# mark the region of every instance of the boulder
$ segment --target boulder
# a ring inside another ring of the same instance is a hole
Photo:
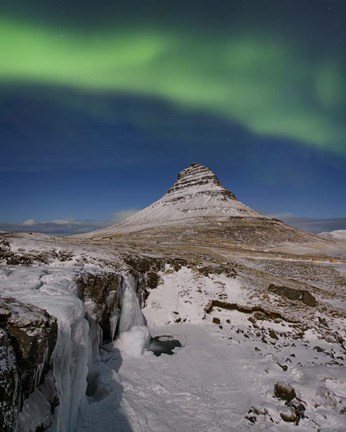
[[[306,305],[312,307],[316,306],[317,303],[315,298],[311,293],[306,290],[303,290],[292,288],[285,286],[281,286],[273,284],[270,284],[268,289],[272,292],[279,295],[287,298],[290,300],[303,302]]]
[[[296,393],[294,388],[290,385],[280,381],[275,384],[274,389],[274,395],[278,398],[282,400],[284,400],[288,402],[292,401],[296,396]]]

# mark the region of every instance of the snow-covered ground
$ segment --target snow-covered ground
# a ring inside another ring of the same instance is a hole
[[[178,269],[168,263],[158,272],[159,282],[158,287],[149,289],[145,305],[141,312],[133,278],[127,270],[118,253],[108,245],[96,245],[22,236],[9,239],[15,256],[32,256],[31,263],[11,265],[0,263],[0,293],[43,308],[58,318],[59,336],[54,356],[56,380],[62,398],[52,431],[63,432],[112,432],[154,432],[298,431],[344,432],[346,428],[346,363],[344,290],[345,264],[312,263],[307,260],[271,259],[267,254],[260,260],[241,257],[238,261],[234,251],[220,264],[217,260],[183,265]],[[99,353],[92,355],[93,333],[85,316],[88,306],[77,297],[76,279],[87,272],[101,275],[116,270],[122,272],[125,281],[117,340],[102,346]],[[285,283],[294,288],[310,289],[319,301],[315,308],[298,301],[294,303],[267,290],[269,282]],[[171,336],[183,344],[171,355],[163,354],[157,358],[149,349],[149,331],[152,336]],[[278,383],[293,396],[281,395],[274,389]],[[230,257],[235,260],[234,268],[229,262]]]
[[[245,305],[251,303],[251,289],[242,278],[229,278],[222,274],[205,276],[184,266],[176,273],[169,265],[160,275],[162,281],[157,288],[151,290],[143,311],[152,336],[171,336],[181,342],[182,348],[176,348],[173,357],[164,353],[158,358],[148,351],[141,356],[130,348],[137,341],[138,333],[123,335],[123,340],[103,347],[100,363],[102,382],[107,382],[112,376],[113,387],[105,390],[103,384],[89,400],[89,405],[80,428],[80,432],[88,432],[94,430],[108,432],[113,424],[121,425],[118,430],[140,432],[149,430],[153,432],[210,431],[216,432],[260,430],[267,431],[325,431],[344,432],[346,423],[344,414],[346,410],[345,347],[330,336],[327,341],[321,337],[323,330],[310,328],[280,319],[273,320],[262,315],[256,316],[236,310],[225,310],[216,307],[209,313],[205,313],[205,307],[211,299],[220,298],[225,302],[233,302]],[[296,396],[290,403],[274,395],[277,382],[294,388]],[[316,312],[315,320],[326,325],[321,314]],[[215,317],[221,324],[212,323]],[[292,421],[283,421],[284,416]],[[108,411],[110,415],[99,415]]]
[[[259,340],[254,333],[250,335],[239,321],[234,326],[222,329],[212,324],[174,324],[151,328],[152,335],[171,335],[179,339],[183,346],[172,356],[162,354],[159,358],[150,353],[140,356],[128,356],[118,349],[118,345],[104,347],[102,357],[102,385],[91,399],[79,431],[96,431],[107,432],[111,430],[141,432],[149,430],[153,432],[204,431],[218,432],[260,430],[267,431],[312,430],[341,432],[345,431],[345,418],[340,414],[346,403],[344,365],[333,366],[329,355],[332,345],[318,341],[310,334],[304,340],[278,347],[274,341],[269,343]],[[274,385],[282,381],[292,386],[297,394],[296,403],[304,406],[303,418],[299,422],[299,428],[293,423],[282,422],[281,414],[291,413],[285,402],[274,396]],[[324,351],[317,351],[316,346]]]

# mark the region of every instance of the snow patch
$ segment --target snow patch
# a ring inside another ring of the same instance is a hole
[[[346,230],[333,230],[335,231],[327,232],[323,232],[319,234],[319,236],[324,237],[336,239],[342,240],[346,240]]]

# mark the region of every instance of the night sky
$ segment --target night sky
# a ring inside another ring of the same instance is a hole
[[[342,0],[156,0],[146,1],[123,0],[0,0],[0,230],[21,230],[68,233],[90,230],[110,224],[137,209],[143,208],[164,194],[175,180],[178,172],[193,162],[205,163],[217,174],[224,185],[235,193],[242,202],[265,214],[278,216],[298,226],[317,232],[332,229],[346,229],[346,2]]]

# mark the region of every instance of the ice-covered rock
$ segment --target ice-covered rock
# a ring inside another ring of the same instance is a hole
[[[25,431],[42,429],[43,430],[50,426],[52,422],[52,413],[58,402],[53,376],[52,361],[52,353],[57,340],[57,320],[44,310],[34,306],[24,304],[12,298],[0,298],[0,418],[1,430],[4,432],[16,430]]]
[[[123,277],[119,274],[112,273],[99,275],[88,273],[81,276],[77,281],[78,291],[78,297],[81,298],[86,307],[88,320],[92,330],[99,334],[93,338],[97,349],[101,342],[114,339],[119,317],[121,305],[121,287]]]
[[[4,424],[2,431],[7,432],[15,430],[25,432],[48,429],[52,432],[67,432],[76,430],[85,410],[89,377],[96,371],[99,360],[99,348],[102,343],[114,340],[116,336],[120,336],[126,352],[136,356],[142,354],[148,345],[150,337],[146,322],[141,310],[141,293],[146,278],[139,272],[133,269],[131,274],[124,271],[106,272],[94,267],[94,272],[85,272],[67,263],[61,267],[43,264],[37,266],[22,264],[10,267],[4,263],[0,269],[0,286],[2,294],[0,306],[0,424]],[[10,244],[4,243],[2,248],[11,252]]]

